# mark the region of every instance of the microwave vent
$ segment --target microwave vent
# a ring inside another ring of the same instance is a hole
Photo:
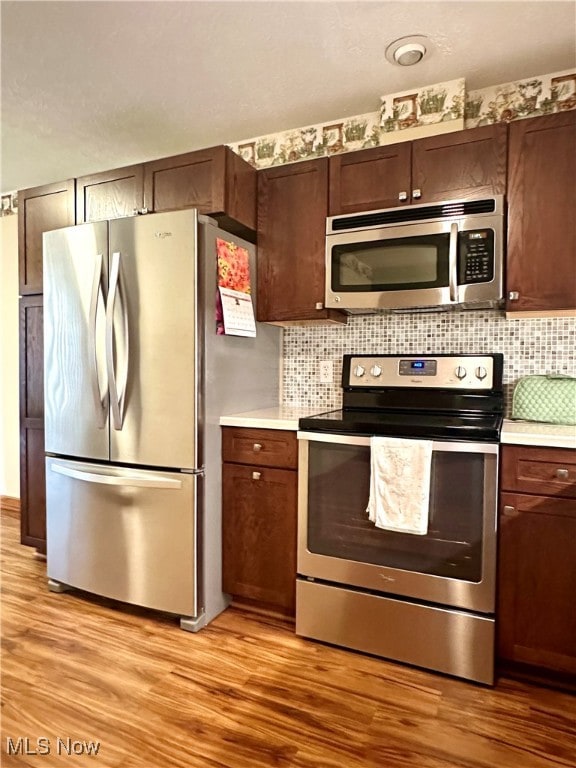
[[[347,230],[364,229],[377,226],[393,224],[402,224],[428,220],[454,219],[463,216],[493,213],[496,211],[496,198],[450,202],[419,206],[408,206],[339,217],[332,217],[329,221],[329,232],[338,232]]]

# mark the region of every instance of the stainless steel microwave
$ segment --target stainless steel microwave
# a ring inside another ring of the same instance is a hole
[[[414,205],[332,217],[327,218],[326,255],[326,307],[345,310],[350,313],[365,314],[390,311],[462,308],[485,308],[498,306],[503,299],[504,199],[499,195],[487,198]]]

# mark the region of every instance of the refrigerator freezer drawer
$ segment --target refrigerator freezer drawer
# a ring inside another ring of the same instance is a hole
[[[70,586],[124,602],[186,616],[197,616],[197,475],[144,470],[48,458],[46,462],[47,513],[47,569],[49,578]]]

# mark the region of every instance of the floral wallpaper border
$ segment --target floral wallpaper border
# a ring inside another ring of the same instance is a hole
[[[576,109],[576,71],[567,70],[467,92],[464,79],[453,80],[399,93],[382,96],[378,111],[263,136],[227,145],[234,151],[258,169],[329,155],[398,142],[441,133]]]

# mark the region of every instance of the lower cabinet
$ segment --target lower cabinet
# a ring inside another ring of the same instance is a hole
[[[576,685],[576,612],[573,605],[576,592],[576,451],[566,449],[536,448],[520,446],[503,446],[500,511],[499,562],[498,655],[502,668],[572,686]]]
[[[288,616],[293,616],[295,611],[297,497],[297,441],[295,432],[263,429],[224,427],[222,433],[223,477],[223,590],[235,597],[257,602],[263,607]]]

